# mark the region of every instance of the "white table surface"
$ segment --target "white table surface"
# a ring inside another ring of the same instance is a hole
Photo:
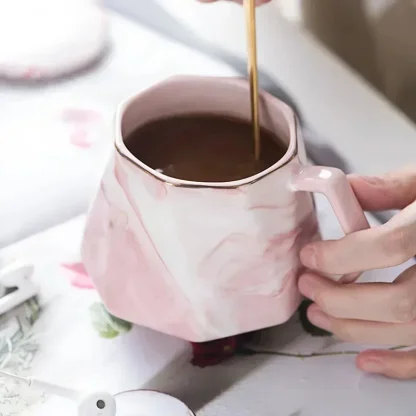
[[[363,374],[354,367],[354,355],[338,355],[303,359],[270,355],[270,356],[237,357],[220,365],[203,369],[189,365],[190,351],[187,343],[138,326],[128,333],[111,340],[101,339],[91,327],[88,308],[97,298],[96,292],[71,287],[60,266],[62,262],[77,261],[79,245],[84,221],[81,217],[1,251],[0,258],[5,260],[16,256],[34,261],[36,268],[35,281],[41,288],[44,310],[34,329],[40,348],[32,363],[30,372],[50,381],[82,389],[103,388],[116,392],[143,387],[171,393],[186,402],[198,415],[215,416],[256,415],[273,416],[371,416],[410,416],[414,414],[416,381],[401,382]],[[280,352],[303,353],[353,350],[360,351],[360,346],[340,343],[330,338],[313,338],[303,333],[296,320],[287,324],[264,332],[256,348]],[[62,399],[50,399],[43,403],[36,403],[22,414],[27,415],[74,415],[74,408]],[[337,238],[341,231],[325,199],[318,197],[319,218],[326,238]],[[390,269],[366,274],[366,280],[391,281],[406,265]],[[0,398],[0,414],[2,402]]]

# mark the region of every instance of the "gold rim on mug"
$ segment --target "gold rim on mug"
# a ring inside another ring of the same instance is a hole
[[[124,158],[129,162],[151,176],[160,181],[168,185],[176,187],[191,188],[195,188],[218,189],[216,190],[225,189],[223,190],[235,189],[255,183],[263,179],[269,175],[273,173],[282,168],[291,162],[297,155],[297,146],[292,156],[283,164],[277,167],[271,171],[264,174],[260,173],[261,176],[243,184],[224,186],[224,182],[218,182],[218,184],[223,186],[216,186],[209,183],[205,184],[201,183],[196,184],[188,183],[174,183],[169,181],[169,179],[163,179],[151,172],[155,169],[150,168],[150,166],[148,170],[137,163],[133,160],[127,155],[126,155],[118,148],[117,144],[114,144],[117,152],[120,156]],[[165,174],[167,178],[171,178]]]
[[[227,182],[197,182],[171,177],[155,171],[156,170],[142,162],[128,151],[125,145],[121,127],[124,113],[128,107],[144,93],[149,94],[155,88],[160,88],[161,85],[167,85],[174,80],[177,82],[182,80],[215,79],[217,83],[225,81],[239,87],[250,88],[246,79],[229,77],[204,77],[192,76],[174,76],[163,81],[157,85],[132,96],[123,102],[118,108],[115,118],[115,124],[117,127],[114,145],[117,153],[133,165],[163,183],[170,186],[183,188],[204,189],[236,189],[253,184],[261,180],[287,165],[298,155],[298,142],[296,137],[299,126],[299,123],[293,110],[290,106],[283,102],[266,91],[259,91],[259,97],[264,99],[268,97],[278,101],[290,111],[290,120],[286,119],[286,121],[289,126],[289,139],[285,155],[271,166],[263,171],[251,177],[241,179]]]

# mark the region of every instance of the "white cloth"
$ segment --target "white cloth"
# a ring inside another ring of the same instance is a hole
[[[107,43],[108,33],[107,20],[104,11],[91,0],[0,0],[0,76],[11,78],[36,79],[57,77],[71,73],[84,67],[99,57]]]

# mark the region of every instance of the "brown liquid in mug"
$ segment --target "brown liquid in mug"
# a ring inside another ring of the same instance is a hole
[[[243,179],[261,172],[270,167],[283,157],[286,152],[287,148],[274,134],[264,129],[261,130],[261,155],[259,160],[255,160],[253,145],[253,132],[251,123],[238,119],[206,114],[207,115],[188,115],[169,117],[150,122],[138,128],[125,139],[126,146],[133,155],[148,166],[168,176],[179,179],[203,182],[223,182]]]

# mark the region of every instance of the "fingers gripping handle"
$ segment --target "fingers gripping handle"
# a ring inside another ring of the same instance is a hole
[[[306,166],[296,176],[292,184],[294,191],[303,191],[321,193],[325,195],[329,201],[337,217],[344,232],[347,234],[369,228],[369,224],[361,207],[348,181],[346,176],[341,170],[334,168],[314,166]]]

